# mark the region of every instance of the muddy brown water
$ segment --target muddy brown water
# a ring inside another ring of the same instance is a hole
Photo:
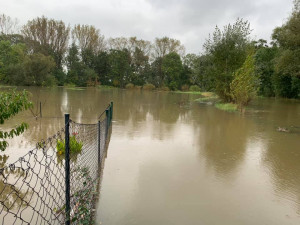
[[[97,209],[97,222],[105,225],[162,224],[203,224],[207,225],[226,224],[252,224],[280,225],[287,224],[296,225],[300,224],[300,100],[258,99],[253,101],[244,115],[221,111],[210,105],[194,102],[198,95],[157,92],[129,91],[116,89],[104,90],[93,88],[78,90],[63,88],[27,88],[33,95],[33,102],[42,102],[42,119],[35,119],[29,111],[20,114],[1,126],[2,129],[7,129],[22,121],[28,122],[30,127],[23,135],[10,141],[10,147],[2,154],[1,164],[13,162],[23,155],[34,146],[36,142],[53,134],[64,125],[63,113],[69,112],[72,118],[78,122],[93,123],[97,121],[97,115],[102,112],[110,101],[114,101],[114,113],[112,134],[102,178],[100,199]],[[285,128],[290,132],[279,132],[277,127]],[[34,114],[39,110],[33,109]]]

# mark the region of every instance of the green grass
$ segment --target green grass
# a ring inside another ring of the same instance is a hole
[[[202,103],[213,102],[213,103],[218,101],[219,99],[217,95],[215,93],[211,92],[199,92],[201,93],[201,97],[195,100],[196,101]]]
[[[187,91],[172,91],[175,93],[187,94],[191,94],[200,95],[203,93],[201,92]]]
[[[237,111],[237,105],[232,103],[217,103],[216,102],[215,107],[221,110],[223,110],[229,112],[233,112]]]

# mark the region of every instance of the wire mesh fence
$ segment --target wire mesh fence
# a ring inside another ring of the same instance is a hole
[[[106,109],[104,114],[99,117],[99,122],[95,124],[83,124],[70,120],[66,124],[66,126],[51,137],[37,143],[35,148],[22,157],[16,162],[0,168],[0,224],[6,225],[11,224],[80,224],[85,223],[89,224],[92,221],[100,179],[100,174],[102,170],[106,152],[110,138],[112,114],[112,102]]]

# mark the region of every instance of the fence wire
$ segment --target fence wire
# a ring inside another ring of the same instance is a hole
[[[66,207],[65,184],[65,159],[64,154],[58,147],[59,143],[64,143],[66,132],[64,127],[54,135],[46,140],[37,143],[35,148],[22,157],[16,162],[0,168],[0,224],[6,225],[15,224],[48,224],[52,225],[59,224],[65,224],[66,220],[65,207]],[[81,148],[79,152],[75,153],[70,152],[70,205],[71,207],[70,216],[72,224],[80,224],[83,217],[87,214],[92,222],[92,214],[82,213],[82,208],[93,213],[95,206],[95,197],[98,191],[101,171],[103,167],[105,156],[109,142],[111,129],[112,105],[106,113],[104,118],[96,124],[82,124],[69,120],[70,131],[69,132],[70,138],[81,144]],[[72,141],[70,141],[70,149],[72,149]]]

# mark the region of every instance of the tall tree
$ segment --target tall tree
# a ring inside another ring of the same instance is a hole
[[[91,25],[83,25],[77,24],[79,25],[75,25],[72,31],[72,38],[74,43],[78,46],[80,51],[83,52],[88,50],[94,53],[96,53],[100,51],[104,51],[106,47],[105,41],[104,40],[104,36],[100,34],[100,30]]]
[[[172,90],[174,90],[179,89],[181,84],[180,82],[180,78],[183,71],[182,62],[179,55],[177,53],[173,52],[171,52],[164,57],[162,64],[162,72],[164,75],[164,81],[167,86]]]
[[[255,74],[255,63],[253,55],[254,54],[250,54],[246,59],[244,63],[241,68],[236,71],[234,75],[234,78],[230,85],[230,92],[232,96],[233,101],[237,104],[239,109],[242,111],[243,109],[256,95],[258,87],[258,79]]]
[[[185,52],[185,48],[184,47],[179,40],[173,39],[168,37],[164,37],[162,38],[156,38],[152,48],[152,56],[153,58],[162,57],[162,58],[166,55],[172,52],[174,52],[180,55],[181,56],[183,56]]]
[[[232,98],[230,94],[230,84],[233,78],[233,75],[236,70],[241,67],[245,60],[247,55],[247,49],[251,43],[250,38],[251,29],[250,31],[250,23],[241,19],[237,19],[237,21],[233,25],[229,24],[223,28],[223,32],[216,26],[215,30],[212,36],[207,39],[204,45],[205,50],[206,54],[212,56],[212,61],[216,70],[215,76],[216,84],[216,91],[220,98],[227,102],[232,101]]]
[[[122,50],[110,50],[109,58],[110,68],[110,75],[112,82],[114,86],[118,86],[122,88],[124,88],[126,83],[129,81],[132,75],[132,70],[130,65],[131,59],[129,51],[126,49]]]
[[[19,29],[18,25],[19,23],[20,22],[16,19],[12,19],[11,17],[4,14],[1,14],[0,17],[0,35],[9,35],[18,33]]]
[[[272,37],[275,42],[279,47],[279,53],[276,58],[275,67],[276,75],[275,73],[274,81],[275,91],[276,95],[283,97],[295,98],[300,97],[300,0],[295,0],[293,10],[287,22],[280,27],[275,28]]]
[[[27,41],[27,43],[35,53],[41,53],[45,55],[52,55],[55,60],[57,68],[60,69],[62,68],[63,59],[68,47],[68,44],[70,32],[70,27],[65,25],[66,24],[62,21],[51,19],[49,19],[43,16],[44,17],[39,17],[35,19],[28,21],[26,25],[24,25],[22,29],[22,33]]]

